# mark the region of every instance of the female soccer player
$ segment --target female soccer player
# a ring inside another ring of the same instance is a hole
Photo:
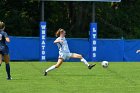
[[[11,80],[12,79],[10,73],[10,65],[9,64],[10,58],[8,52],[9,54],[9,49],[7,45],[6,46],[6,42],[10,42],[10,40],[6,32],[4,32],[5,26],[4,22],[1,22],[0,20],[0,68],[2,63],[2,59],[3,57],[6,65],[7,79],[7,80]]]
[[[60,67],[60,66],[63,62],[65,60],[71,58],[77,58],[81,60],[84,64],[88,66],[88,69],[92,69],[92,67],[93,67],[97,64],[91,65],[82,57],[82,55],[75,53],[70,53],[69,47],[68,46],[66,38],[65,40],[66,31],[65,30],[60,28],[56,33],[56,37],[59,37],[53,42],[56,44],[57,44],[59,51],[59,53],[58,62],[54,65],[47,69],[46,70],[44,76],[46,76],[48,72],[56,68]]]

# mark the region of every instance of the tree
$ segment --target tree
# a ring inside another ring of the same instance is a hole
[[[121,3],[117,3],[117,9],[112,7],[111,3],[103,3],[99,2],[95,4],[96,6],[96,21],[98,24],[98,38],[122,38],[129,39],[140,38],[140,30],[139,32],[140,26],[140,15],[139,11],[140,9],[140,5],[139,7],[140,1],[138,0],[122,0],[122,2]],[[45,5],[45,21],[47,21],[47,26],[48,30],[47,35],[49,37],[54,37],[55,30],[56,31],[59,27],[64,28],[67,32],[68,37],[77,37],[88,38],[89,29],[89,25],[92,19],[92,2],[46,2]],[[1,0],[0,3],[0,20],[4,21],[6,24],[6,30],[10,35],[19,36],[39,36],[39,32],[40,12],[40,4],[39,0]]]

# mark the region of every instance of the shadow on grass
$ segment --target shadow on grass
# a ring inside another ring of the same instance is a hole
[[[98,75],[88,74],[52,74],[49,76],[64,76],[69,77],[69,76],[73,77],[86,76],[87,77],[92,76],[96,76]]]

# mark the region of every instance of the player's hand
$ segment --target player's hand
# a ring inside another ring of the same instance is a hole
[[[139,53],[140,51],[140,50],[137,50],[136,53]]]

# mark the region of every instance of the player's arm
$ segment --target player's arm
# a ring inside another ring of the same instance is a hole
[[[63,43],[63,40],[57,39],[53,42],[56,43]]]
[[[8,36],[6,32],[5,33],[4,35],[6,42],[10,42],[10,38]]]
[[[136,53],[140,53],[140,50],[137,50]]]

